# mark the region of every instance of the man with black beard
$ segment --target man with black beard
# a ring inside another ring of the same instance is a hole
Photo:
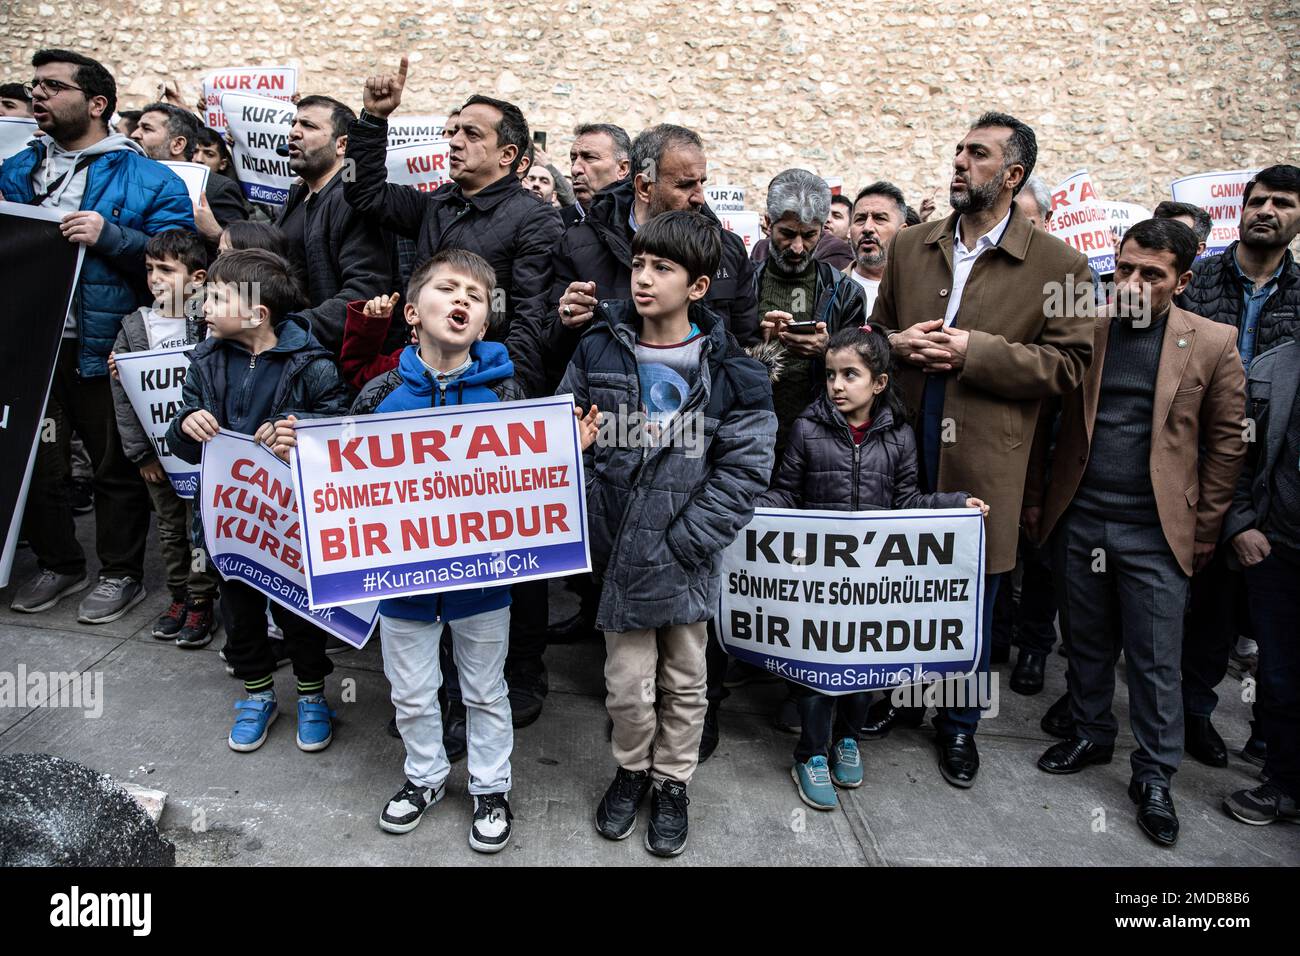
[[[344,199],[343,174],[348,125],[356,116],[345,104],[326,96],[312,95],[300,99],[288,139],[290,169],[301,178],[293,186],[276,224],[284,234],[290,257],[311,307],[304,311],[318,340],[337,356],[340,351],[348,302],[391,293],[396,264],[393,242],[375,221],[356,212]]]

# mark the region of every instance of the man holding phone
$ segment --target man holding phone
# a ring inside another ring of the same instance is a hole
[[[804,169],[787,169],[769,183],[764,221],[769,239],[769,256],[756,268],[755,279],[762,335],[782,364],[780,376],[772,388],[778,423],[776,461],[780,460],[789,428],[823,386],[824,371],[821,359],[830,335],[842,328],[865,323],[865,304],[859,286],[832,266],[813,257],[829,212],[831,193],[825,181]]]

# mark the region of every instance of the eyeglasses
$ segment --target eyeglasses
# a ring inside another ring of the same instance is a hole
[[[66,90],[74,90],[84,92],[83,88],[48,78],[37,78],[22,85],[27,97],[32,97],[36,88],[41,87],[49,97],[53,97]]]

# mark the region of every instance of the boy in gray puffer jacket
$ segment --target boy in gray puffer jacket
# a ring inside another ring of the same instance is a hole
[[[201,648],[210,642],[214,625],[214,604],[220,577],[207,561],[195,562],[191,556],[192,503],[178,495],[160,464],[156,447],[135,412],[119,378],[115,357],[122,354],[197,345],[204,337],[205,325],[190,303],[200,306],[208,259],[202,239],[186,230],[167,230],[150,238],[145,247],[146,278],[155,300],[151,307],[143,307],[125,317],[109,358],[111,392],[123,452],[144,478],[157,518],[158,535],[171,602],[151,628],[155,639],[173,641],[181,648]]]
[[[607,707],[613,722],[612,747],[619,771],[597,810],[597,830],[609,839],[624,839],[634,828],[638,805],[654,784],[646,846],[655,855],[674,856],[683,850],[687,839],[686,787],[696,767],[706,707],[706,624],[718,603],[720,555],[751,517],[754,500],[771,473],[776,424],[766,371],[740,349],[720,318],[701,304],[722,254],[719,230],[705,218],[684,211],[661,214],[640,227],[632,242],[631,301],[603,301],[578,347],[558,391],[571,392],[580,409],[596,406],[603,417],[597,442],[585,455],[592,561],[602,589],[596,624],[606,633]]]

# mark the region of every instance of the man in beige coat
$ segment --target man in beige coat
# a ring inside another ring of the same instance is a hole
[[[1044,772],[1067,775],[1112,759],[1118,725],[1111,710],[1118,650],[1124,651],[1133,738],[1131,797],[1138,805],[1138,825],[1156,844],[1173,845],[1179,830],[1169,785],[1183,753],[1184,727],[1180,672],[1184,616],[1192,574],[1210,561],[1246,455],[1243,430],[1245,380],[1233,328],[1195,315],[1170,304],[1190,279],[1198,242],[1193,232],[1179,221],[1150,219],[1131,226],[1117,252],[1115,302],[1095,324],[1095,356],[1082,387],[1065,399],[1054,452],[1047,463],[1045,432],[1036,441],[1030,467],[1023,519],[1028,534],[1041,540],[1052,534],[1052,559],[1063,637],[1070,651],[1067,675],[1074,736],[1049,748],[1037,764]]]
[[[956,149],[949,201],[955,212],[944,221],[901,230],[893,241],[871,321],[897,332],[890,335],[904,398],[917,427],[922,485],[925,491],[962,491],[989,502],[980,674],[988,679],[990,622],[999,576],[1014,568],[1024,479],[1040,402],[1078,387],[1092,354],[1093,288],[1086,257],[1032,225],[1012,203],[1034,166],[1037,148],[1033,130],[1010,115],[989,112],[980,117]],[[980,766],[974,736],[981,715],[978,707],[941,707],[935,721],[941,774],[954,786],[971,787]]]

